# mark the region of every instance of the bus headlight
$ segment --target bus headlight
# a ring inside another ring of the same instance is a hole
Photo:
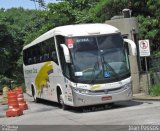
[[[72,86],[73,91],[77,93],[85,94],[89,94],[89,90],[79,88],[73,87]]]
[[[128,83],[124,85],[124,89],[127,89],[131,88],[132,84],[130,83],[132,82]]]

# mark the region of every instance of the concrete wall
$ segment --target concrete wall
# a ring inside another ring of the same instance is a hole
[[[145,93],[146,94],[148,94],[148,90],[150,85],[151,85],[150,79],[150,75],[149,73],[147,77],[147,73],[144,73],[140,75],[140,87],[141,91]]]
[[[140,78],[138,69],[137,58],[136,56],[129,56],[130,65],[131,71],[132,82],[133,88],[133,93],[135,94],[140,92]]]
[[[132,18],[127,18],[119,19],[109,20],[104,23],[106,23],[114,26],[120,30],[122,34],[122,35],[127,34],[128,34],[128,38],[134,41],[133,34],[133,30],[134,32],[134,33],[138,33],[139,32],[138,27],[138,23],[136,18],[134,17],[130,17]]]

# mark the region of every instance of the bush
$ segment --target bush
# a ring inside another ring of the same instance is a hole
[[[151,87],[150,86],[149,93],[152,97],[153,96],[160,96],[160,83],[158,83],[156,84]]]
[[[25,92],[25,87],[23,83],[19,84],[17,80],[14,80],[1,75],[0,76],[0,92],[2,92],[4,86],[6,86],[10,88],[10,86],[12,90],[13,89],[18,86],[22,86],[22,87]]]
[[[9,87],[10,81],[10,79],[6,77],[2,76],[0,76],[0,92],[2,92],[4,86],[5,86]]]

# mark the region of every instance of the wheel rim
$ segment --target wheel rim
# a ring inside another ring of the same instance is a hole
[[[64,102],[62,97],[62,93],[59,98],[59,102],[61,105],[63,109],[64,106]]]

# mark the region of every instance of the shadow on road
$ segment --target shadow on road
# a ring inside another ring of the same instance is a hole
[[[119,102],[112,103],[106,104],[97,105],[91,106],[81,107],[79,108],[71,107],[69,111],[77,113],[83,113],[92,112],[106,110],[110,110],[124,108],[128,107],[137,106],[143,104],[143,102],[130,100],[131,101]]]
[[[92,106],[78,107],[69,107],[67,111],[73,112],[76,113],[83,113],[92,112],[105,110],[109,110],[124,108],[128,107],[137,106],[143,104],[144,102],[132,100],[128,101],[120,102],[118,102],[106,104],[96,105]],[[61,108],[60,104],[58,103],[45,100],[40,100],[40,103],[43,104],[47,105],[48,106],[54,106],[56,108]],[[149,103],[147,104],[151,104],[153,103]]]
[[[52,106],[59,107],[60,109],[60,104],[56,102],[51,101],[42,99],[39,99],[37,103],[39,103],[44,104],[48,106]],[[34,101],[31,102],[36,103]]]

